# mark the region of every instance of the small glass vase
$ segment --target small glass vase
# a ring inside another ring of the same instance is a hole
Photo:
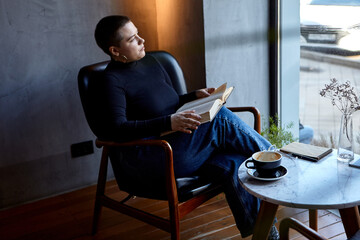
[[[353,142],[353,123],[352,114],[343,114],[341,119],[340,128],[339,139],[338,146],[337,159],[342,162],[348,162],[354,159]]]

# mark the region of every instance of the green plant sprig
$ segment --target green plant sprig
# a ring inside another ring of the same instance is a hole
[[[279,149],[284,146],[288,144],[297,140],[293,135],[291,131],[288,131],[294,127],[294,123],[292,122],[284,126],[282,126],[281,122],[277,114],[273,117],[269,117],[269,122],[268,126],[264,127],[261,132],[261,135],[267,139],[271,144],[276,146]]]

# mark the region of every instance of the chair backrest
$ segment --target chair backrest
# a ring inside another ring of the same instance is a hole
[[[96,124],[94,122],[95,117],[94,104],[93,89],[96,88],[96,81],[100,81],[102,77],[103,72],[110,61],[105,61],[85,66],[80,69],[78,76],[78,86],[81,100],[87,121],[91,129],[96,136],[99,136],[96,127],[95,129]],[[167,72],[172,82],[174,88],[178,94],[182,94],[186,93],[186,85],[182,70],[177,61],[171,54],[164,51],[155,51],[151,52],[146,53],[156,58],[164,68]]]

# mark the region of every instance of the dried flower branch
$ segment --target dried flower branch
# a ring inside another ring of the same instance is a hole
[[[325,84],[325,88],[320,91],[320,95],[323,97],[326,97],[330,99],[333,105],[337,107],[343,114],[351,114],[360,109],[359,99],[349,81],[347,81],[344,83],[340,83],[337,79],[333,78],[329,80],[332,82],[329,84]]]

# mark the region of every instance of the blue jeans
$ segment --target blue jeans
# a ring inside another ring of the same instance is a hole
[[[224,188],[225,195],[238,227],[243,238],[253,233],[252,232],[259,207],[259,200],[248,193],[242,188],[238,180],[238,170],[241,163],[255,152],[268,149],[271,144],[254,130],[245,123],[236,115],[224,107],[223,107],[214,119],[210,122],[200,125],[198,129],[191,134],[187,134],[178,132],[162,137],[172,145],[175,173],[176,177],[185,177],[197,174],[214,179],[218,179]],[[141,179],[137,185],[143,187],[145,191],[152,188],[153,191],[154,184],[143,186],[150,182],[162,182],[164,170],[162,161],[164,157],[152,148],[137,148],[125,155],[131,155],[132,159],[128,161],[123,159],[120,164],[112,159],[113,169],[120,169],[125,163],[126,167],[126,174],[122,174],[137,178]],[[136,185],[137,179],[131,181],[131,183]],[[115,175],[117,179],[118,175],[115,170]],[[135,156],[136,161],[133,160]]]
[[[299,142],[307,144],[311,144],[310,143],[312,140],[314,135],[314,131],[312,127],[307,125],[302,125],[302,126],[299,130]]]

